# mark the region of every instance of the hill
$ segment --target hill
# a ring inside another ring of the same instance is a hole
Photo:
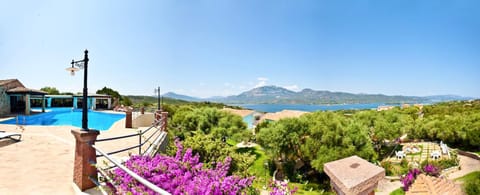
[[[442,95],[422,97],[416,96],[402,96],[398,95],[394,96],[390,96],[381,94],[358,94],[343,92],[334,92],[323,90],[304,89],[298,92],[293,91],[277,86],[263,86],[246,91],[237,95],[222,97],[208,98],[204,99],[172,93],[168,93],[169,97],[189,101],[207,101],[224,103],[229,104],[344,104],[377,103],[431,103],[440,101],[463,100],[472,99],[464,97],[452,95]]]

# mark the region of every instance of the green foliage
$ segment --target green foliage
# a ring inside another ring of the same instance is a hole
[[[390,193],[390,195],[404,195],[405,193],[403,189],[401,188],[399,188]]]
[[[127,106],[132,106],[133,104],[131,100],[126,96],[123,96],[122,99],[121,104]]]
[[[230,173],[231,172],[236,175],[242,176],[250,176],[248,170],[255,160],[255,156],[248,152],[244,152],[240,153],[235,150],[236,146],[231,146],[225,143],[211,135],[206,135],[199,131],[194,136],[188,137],[184,140],[183,145],[187,148],[192,148],[193,153],[198,153],[201,157],[200,161],[204,163],[208,167],[212,167],[214,162],[223,162],[228,155],[232,158]]]
[[[113,98],[119,99],[120,101],[121,97],[121,94],[120,96],[119,92],[105,86],[101,89],[96,91],[96,94],[102,94],[109,95]]]
[[[61,93],[54,87],[50,87],[46,86],[48,87],[44,87],[39,90],[44,91],[48,93],[48,95],[58,95]]]
[[[200,131],[206,134],[212,134],[216,139],[220,139],[224,137],[233,139],[238,142],[240,141],[241,137],[233,135],[246,131],[247,127],[242,118],[239,116],[226,112],[220,110],[215,108],[204,107],[196,108],[189,106],[182,106],[175,110],[174,116],[172,117],[171,124],[176,131],[176,135],[182,137],[186,137],[186,135],[190,135],[192,131]]]
[[[464,182],[463,186],[465,191],[468,195],[476,195],[480,194],[480,171],[474,171],[476,172],[472,172],[462,177],[457,179]]]
[[[306,162],[318,172],[322,173],[324,163],[353,155],[357,155],[368,160],[376,160],[376,155],[368,135],[368,128],[353,120],[335,112],[315,112],[315,113],[304,115],[298,118],[284,119],[273,123],[267,127],[261,129],[257,135],[257,141],[264,147],[268,154],[272,156],[272,159],[281,159],[286,169],[289,164],[295,164],[296,160],[300,159],[304,162]],[[289,179],[293,179],[294,175],[289,175]]]

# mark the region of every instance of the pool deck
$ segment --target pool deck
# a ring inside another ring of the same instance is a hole
[[[23,126],[24,130],[15,125],[10,125],[0,124],[0,130],[8,132],[22,132],[22,141],[16,142],[9,139],[4,139],[0,140],[0,194],[76,194],[73,188],[73,167],[75,143],[74,137],[71,133],[71,129],[78,129],[77,127],[69,126]],[[137,129],[129,129],[125,128],[125,119],[121,119],[112,125],[109,131],[101,131],[98,138],[105,138],[134,133],[138,131]],[[117,141],[113,141],[106,143],[99,143],[98,146],[105,151],[112,151],[127,146],[132,146],[139,143],[137,136]],[[128,156],[127,152],[123,152],[119,158]],[[138,153],[138,149],[130,151],[134,154]]]

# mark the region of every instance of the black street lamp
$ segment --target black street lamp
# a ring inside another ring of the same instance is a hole
[[[75,71],[80,71],[78,70],[84,68],[84,84],[83,90],[82,111],[82,130],[86,131],[90,130],[88,128],[88,110],[87,105],[88,99],[87,101],[88,95],[87,81],[88,67],[88,60],[89,62],[88,54],[88,50],[84,50],[84,59],[82,60],[76,61],[72,59],[71,65],[72,66],[66,69],[66,70],[70,72],[73,77],[75,73]],[[79,67],[80,68],[75,68],[75,66]]]
[[[157,99],[158,103],[157,108],[159,110],[161,110],[161,104],[160,100],[161,100],[160,92],[160,88],[159,86],[156,90],[155,88],[155,92],[158,94]]]

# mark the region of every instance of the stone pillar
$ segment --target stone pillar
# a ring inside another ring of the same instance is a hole
[[[45,112],[45,95],[42,95],[42,100],[41,98],[42,104],[42,112]]]
[[[111,109],[112,107],[111,102],[111,98],[110,96],[107,100],[108,107],[106,108]]]
[[[96,110],[96,98],[93,97],[92,100],[92,109],[95,110]]]
[[[374,191],[377,186],[379,181],[385,177],[385,170],[357,156],[353,156],[335,161],[329,162],[324,164],[324,171],[330,178],[330,182],[333,189],[337,194],[346,195],[372,195],[375,193]]]
[[[133,111],[130,110],[126,111],[126,117],[125,124],[125,128],[132,128],[132,112]]]
[[[168,112],[161,112],[161,117],[162,123],[161,130],[163,131],[167,131],[167,126],[168,116]]]
[[[94,178],[97,179],[97,171],[95,167],[90,163],[96,163],[96,152],[94,148],[89,145],[94,143],[96,139],[99,134],[99,131],[84,131],[79,129],[71,130],[71,132],[74,136],[76,141],[75,148],[74,166],[73,181],[78,187],[82,191],[92,188],[97,186],[89,179],[89,175]]]
[[[25,115],[30,115],[30,94],[26,94],[25,97]]]

